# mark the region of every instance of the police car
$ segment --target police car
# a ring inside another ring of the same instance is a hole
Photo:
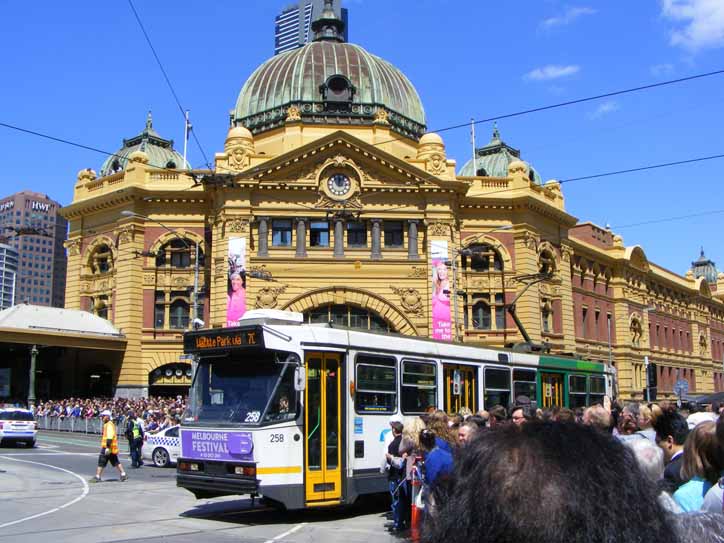
[[[26,409],[14,408],[2,408],[0,411],[0,445],[22,442],[31,447],[35,446],[37,433],[35,420],[31,411]]]
[[[173,463],[175,464],[180,453],[181,445],[179,434],[179,426],[177,425],[160,431],[156,433],[148,433],[144,434],[144,442],[142,448],[142,459],[152,461],[155,466],[160,467],[167,467]]]

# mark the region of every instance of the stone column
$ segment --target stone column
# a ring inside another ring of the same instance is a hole
[[[307,218],[297,218],[296,229],[296,248],[295,257],[307,257],[306,246],[306,224]]]
[[[269,217],[260,217],[258,220],[258,245],[257,256],[262,257],[268,257],[268,225]]]
[[[344,220],[341,218],[334,218],[334,256],[337,258],[344,258]]]
[[[418,246],[418,220],[408,220],[408,259],[413,260],[419,259]]]
[[[371,219],[372,227],[371,255],[371,259],[382,259],[381,250],[381,229],[382,219]]]

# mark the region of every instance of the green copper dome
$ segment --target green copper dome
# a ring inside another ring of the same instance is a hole
[[[255,133],[278,127],[285,122],[290,106],[296,106],[303,123],[362,125],[378,122],[388,122],[393,130],[418,140],[425,131],[425,113],[416,89],[404,74],[388,62],[368,52],[360,46],[340,41],[333,27],[322,29],[333,35],[327,36],[319,32],[317,40],[302,47],[273,57],[257,68],[242,88],[232,115],[234,124],[240,124]]]
[[[511,147],[501,140],[500,134],[496,126],[493,131],[492,139],[489,144],[481,148],[475,149],[475,165],[472,159],[465,163],[458,173],[459,176],[473,176],[504,177],[508,177],[508,167],[510,163],[520,159],[520,150]],[[534,168],[530,165],[530,180],[542,185],[542,178]]]
[[[167,140],[163,138],[153,129],[151,113],[149,112],[144,130],[136,136],[127,140],[123,139],[123,147],[113,155],[109,156],[101,167],[100,176],[107,176],[125,170],[128,162],[128,158],[134,151],[143,151],[149,158],[149,166],[160,168],[179,169],[190,169],[189,163],[184,164],[183,156],[173,149],[173,140]]]

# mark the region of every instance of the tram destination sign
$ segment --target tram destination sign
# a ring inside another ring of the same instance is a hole
[[[188,332],[184,334],[184,353],[190,353],[217,352],[229,349],[233,349],[263,346],[263,335],[260,327],[251,327],[249,328],[241,328],[209,330]]]

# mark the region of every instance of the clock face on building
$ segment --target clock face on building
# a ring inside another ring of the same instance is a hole
[[[351,186],[351,182],[349,177],[341,173],[337,173],[330,176],[327,182],[327,187],[331,194],[339,197],[344,196],[350,192]]]

